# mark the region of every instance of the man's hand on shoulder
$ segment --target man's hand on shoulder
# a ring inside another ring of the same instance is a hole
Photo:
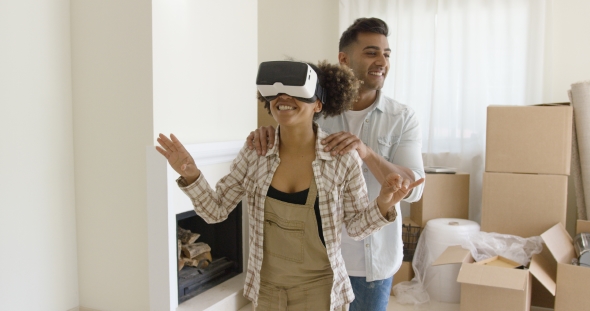
[[[369,148],[355,135],[349,132],[342,131],[330,135],[320,142],[325,146],[323,151],[329,152],[333,155],[339,154],[342,155],[356,149],[359,155],[363,160],[369,153]]]
[[[247,144],[249,149],[252,150],[256,149],[258,155],[266,155],[267,151],[274,146],[275,140],[275,129],[273,126],[269,126],[265,127],[264,126],[251,132],[247,139]]]

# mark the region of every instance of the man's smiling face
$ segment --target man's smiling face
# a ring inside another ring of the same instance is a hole
[[[387,37],[383,35],[375,33],[362,32],[357,34],[357,40],[345,49],[345,54],[344,63],[352,69],[357,78],[363,82],[361,89],[368,90],[379,90],[383,87],[384,81],[389,69],[389,57],[391,53],[388,42]]]

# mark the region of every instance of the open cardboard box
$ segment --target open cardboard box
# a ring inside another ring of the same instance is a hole
[[[583,311],[590,309],[590,287],[587,286],[590,279],[590,268],[571,265],[572,259],[576,257],[572,239],[560,222],[548,230],[544,232],[541,236],[548,250],[536,255],[531,259],[530,270],[540,282],[544,286],[548,289],[551,294],[556,295],[554,311]],[[576,234],[583,232],[590,232],[590,221],[583,221],[579,220],[577,223],[577,230]]]
[[[501,256],[495,256],[488,259],[480,261],[475,263],[477,265],[483,265],[501,267],[512,269],[515,269],[521,267],[521,265],[511,260]]]
[[[451,246],[445,250],[441,256],[432,265],[457,264],[462,264],[457,280],[461,285],[461,292],[460,311],[467,311],[475,310],[484,311],[510,310],[515,311],[529,311],[531,298],[531,275],[528,270],[516,269],[518,264],[497,256],[481,262],[475,262],[469,251],[464,249],[460,246]]]
[[[503,310],[526,311],[530,310],[531,301],[532,279],[533,275],[550,293],[556,297],[554,311],[585,311],[590,309],[590,288],[587,284],[590,279],[590,268],[571,265],[572,259],[576,256],[573,245],[573,241],[562,224],[558,223],[541,235],[546,245],[541,253],[533,256],[528,270],[516,269],[509,269],[517,263],[509,263],[501,257],[493,258],[480,262],[475,262],[469,251],[464,249],[460,246],[450,246],[432,265],[455,264],[462,264],[457,280],[461,285],[461,311],[476,310],[481,311]],[[583,232],[590,232],[590,221],[578,220],[576,234]],[[505,266],[508,263],[508,267],[499,267],[495,265]]]

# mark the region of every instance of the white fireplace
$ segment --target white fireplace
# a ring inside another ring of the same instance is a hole
[[[150,296],[150,310],[169,310],[173,311],[192,310],[238,310],[249,302],[242,296],[242,292],[245,276],[245,272],[178,305],[176,215],[193,209],[192,203],[178,187],[175,181],[179,175],[167,164],[166,159],[150,146],[147,150],[147,180],[148,238],[149,274]],[[186,147],[193,157],[198,167],[213,187],[218,180],[229,172],[229,166],[244,144],[244,140],[238,141],[207,143],[188,145]],[[246,200],[243,200],[242,232],[243,258],[243,265],[247,268],[248,246],[248,223]]]

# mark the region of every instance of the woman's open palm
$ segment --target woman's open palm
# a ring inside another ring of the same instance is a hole
[[[160,146],[156,146],[156,150],[165,157],[172,168],[179,174],[185,178],[190,184],[200,176],[200,172],[197,168],[193,158],[178,139],[171,133],[170,138],[160,133],[157,141]]]

